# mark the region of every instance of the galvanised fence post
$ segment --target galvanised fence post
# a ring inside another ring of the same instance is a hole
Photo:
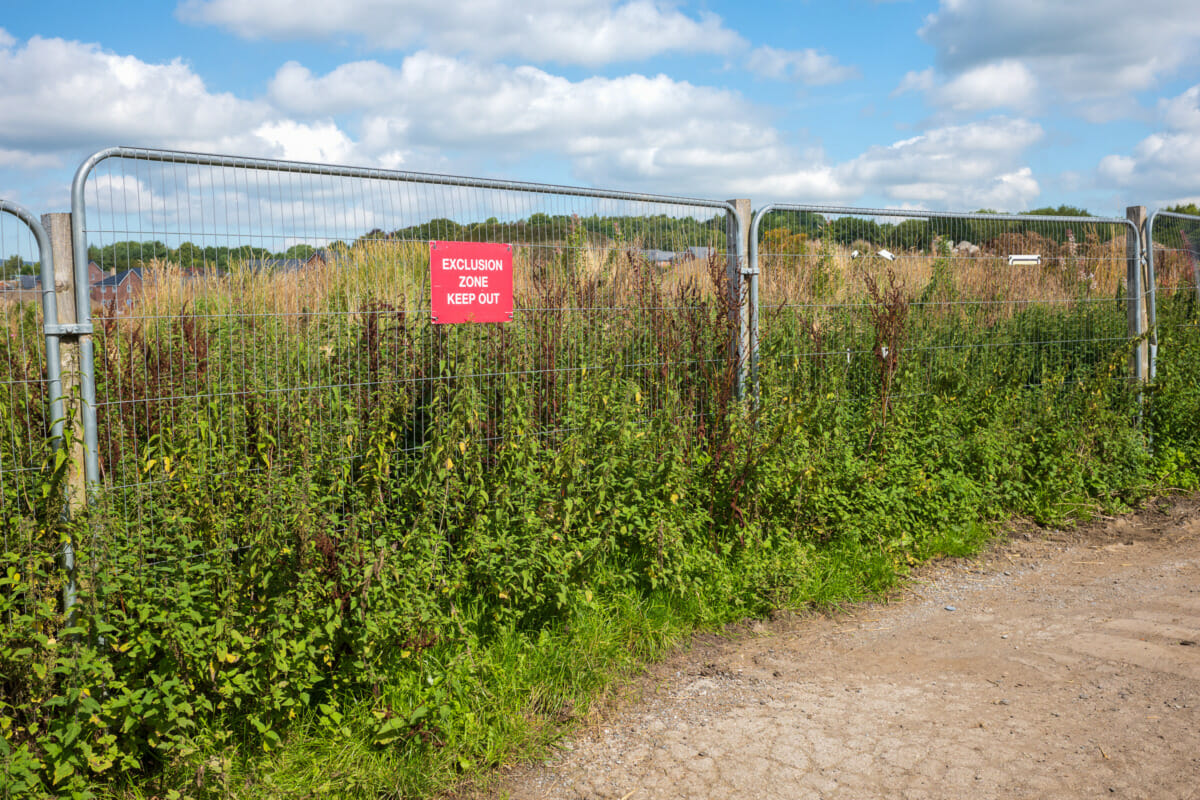
[[[1143,237],[1146,226],[1146,208],[1142,206],[1129,206],[1127,210],[1127,219],[1131,222],[1127,237],[1127,284],[1128,288],[1127,313],[1129,337],[1134,342],[1130,363],[1132,377],[1135,382],[1144,383],[1149,379],[1150,347],[1146,337],[1148,326],[1148,316],[1145,295],[1146,288],[1145,265],[1143,261]]]
[[[752,213],[751,200],[742,198],[727,201],[734,211],[730,216],[727,228],[728,264],[727,270],[730,296],[733,302],[731,312],[735,317],[737,336],[733,344],[731,355],[737,376],[737,398],[746,398],[748,381],[753,395],[753,365],[756,354],[756,317],[754,301],[756,287],[756,276],[747,256],[747,243]]]

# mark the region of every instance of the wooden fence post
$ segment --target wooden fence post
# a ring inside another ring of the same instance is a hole
[[[80,416],[80,343],[78,337],[65,337],[59,341],[62,364],[62,387],[65,408],[74,421],[74,431],[68,444],[69,468],[67,504],[71,508],[81,508],[86,501],[83,437],[79,434]],[[52,213],[43,215],[41,220],[50,241],[55,273],[55,286],[58,321],[60,325],[72,325],[77,323],[71,217],[70,213]]]

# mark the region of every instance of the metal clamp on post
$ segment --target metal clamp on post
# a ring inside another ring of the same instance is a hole
[[[45,334],[51,336],[74,336],[89,335],[94,332],[93,325],[90,322],[86,323],[58,324],[46,324],[44,327]]]

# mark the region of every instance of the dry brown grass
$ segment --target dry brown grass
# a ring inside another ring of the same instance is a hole
[[[866,303],[866,279],[883,280],[890,268],[911,299],[924,298],[929,302],[989,302],[1015,310],[1033,303],[1064,304],[1082,297],[1115,297],[1126,276],[1126,256],[1124,239],[1075,245],[1074,252],[1046,241],[1030,241],[1028,237],[1015,237],[1001,243],[1003,248],[989,248],[976,255],[937,256],[911,252],[898,252],[894,262],[873,254],[853,256],[856,247],[844,245],[824,246],[817,242],[801,255],[764,255],[761,260],[760,299],[765,307],[808,305],[844,305]],[[1009,253],[1042,253],[1041,266],[1009,266],[1007,259]],[[940,285],[931,286],[940,267],[944,273]]]
[[[980,254],[937,257],[927,253],[897,252],[894,263],[872,254],[852,257],[855,246],[808,241],[801,255],[762,255],[759,297],[764,308],[810,305],[852,305],[866,302],[866,279],[883,280],[890,268],[910,300],[946,306],[984,302],[1004,317],[1032,303],[1066,304],[1083,297],[1115,297],[1126,276],[1125,239],[1059,244],[1032,234],[1006,235],[986,244]],[[134,314],[144,318],[172,319],[185,310],[202,315],[275,315],[294,320],[315,312],[343,312],[354,316],[371,303],[384,302],[413,312],[429,308],[428,243],[421,242],[369,241],[356,244],[328,263],[292,272],[254,272],[237,263],[223,276],[190,274],[172,262],[153,261],[145,266],[143,296]],[[592,240],[577,247],[543,245],[514,248],[514,291],[517,307],[533,307],[551,297],[570,306],[587,308],[594,304],[634,307],[645,300],[646,276],[652,275],[660,298],[689,296],[710,299],[716,294],[708,259],[685,259],[665,266],[646,263],[636,242],[616,248]],[[1192,285],[1192,266],[1186,253],[1163,252],[1159,260],[1160,286]],[[1041,253],[1044,259],[1039,267],[1008,266],[1008,253]]]

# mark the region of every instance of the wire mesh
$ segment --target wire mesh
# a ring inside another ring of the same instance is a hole
[[[1162,326],[1173,327],[1194,324],[1197,304],[1200,304],[1200,216],[1160,211],[1154,214],[1149,225],[1150,252],[1149,256],[1154,282],[1155,306]]]
[[[701,432],[711,411],[711,378],[727,373],[728,333],[722,328],[730,207],[721,202],[154,151],[117,150],[84,165],[81,208],[75,210],[76,243],[86,240],[95,347],[100,502],[110,523],[145,538],[142,564],[202,555],[215,546],[237,548],[245,531],[228,529],[263,514],[286,513],[296,493],[316,499],[303,505],[315,526],[335,533],[363,523],[372,510],[353,489],[371,458],[388,470],[405,470],[453,437],[457,444],[437,458],[486,462],[512,437],[536,437],[551,445],[581,419],[576,406],[590,374],[625,384],[650,417],[662,413]],[[514,314],[509,324],[438,325],[430,318],[430,241],[507,243],[514,247]],[[374,502],[402,503],[406,499],[375,496]]]
[[[1128,353],[1127,283],[1131,225],[1122,219],[941,213],[806,206],[765,208],[755,220],[754,237],[759,271],[758,304],[761,323],[759,361],[764,393],[829,395],[878,404],[935,394],[952,398],[978,387],[1026,390],[1045,385],[1074,384],[1116,367]]]
[[[1164,363],[1168,369],[1188,368],[1174,359],[1177,352],[1192,350],[1200,343],[1200,216],[1160,211],[1152,216],[1148,225],[1148,257],[1153,295],[1153,328],[1151,376],[1157,377],[1161,350],[1166,349]],[[1175,375],[1167,375],[1169,381]]]
[[[5,548],[7,553],[16,528],[34,526],[51,449],[49,439],[52,425],[46,379],[46,353],[43,329],[42,288],[40,271],[41,255],[34,232],[13,204],[0,202],[0,305],[4,318],[3,338],[0,342],[0,523],[5,533]]]

